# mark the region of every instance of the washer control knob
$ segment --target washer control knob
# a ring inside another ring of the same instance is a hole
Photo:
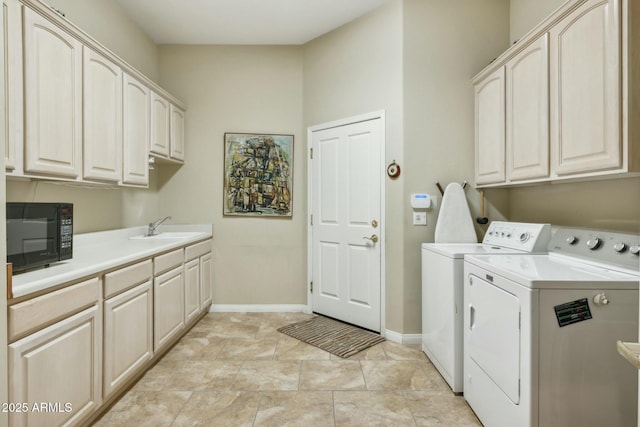
[[[587,247],[591,250],[595,250],[599,248],[602,244],[602,239],[599,237],[594,237],[594,238],[587,241]]]
[[[595,305],[597,306],[601,306],[608,305],[609,301],[605,294],[606,293],[599,293],[594,296],[593,300]]]
[[[578,239],[576,236],[572,235],[571,235],[566,238],[566,242],[571,245],[574,245],[578,243]]]
[[[521,233],[519,238],[522,243],[523,243],[529,240],[530,236],[530,233],[528,232],[523,232],[525,233]]]
[[[622,242],[615,244],[614,247],[613,247],[616,252],[621,253],[625,252],[626,251],[628,247],[627,244],[626,244]]]
[[[635,245],[630,247],[630,251],[632,254],[637,256],[640,255],[640,245]]]

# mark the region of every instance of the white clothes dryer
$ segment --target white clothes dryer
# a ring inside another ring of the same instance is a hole
[[[626,361],[617,354],[616,341],[635,340],[638,335],[638,289],[640,285],[640,235],[567,228],[557,230],[549,244],[549,253],[545,255],[471,255],[464,259],[464,397],[486,427],[536,426],[555,427],[574,425],[584,427],[619,426],[637,426],[637,375],[630,374]]]
[[[463,271],[465,255],[478,254],[536,253],[545,252],[551,235],[550,226],[546,224],[536,224],[494,221],[490,224],[482,243],[471,244],[467,243],[422,243],[422,349],[455,393],[461,393],[463,389]]]

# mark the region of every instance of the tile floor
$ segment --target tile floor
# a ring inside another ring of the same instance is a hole
[[[462,397],[455,396],[418,346],[401,345],[386,341],[345,360],[277,332],[276,328],[311,317],[302,313],[210,313],[204,318],[94,425],[99,426],[298,426],[477,426],[481,425]]]

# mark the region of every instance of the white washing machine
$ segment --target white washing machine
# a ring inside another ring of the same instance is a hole
[[[465,258],[464,315],[464,397],[486,427],[538,426],[549,427],[574,425],[584,427],[637,426],[638,376],[630,374],[626,361],[617,354],[616,340],[636,340],[638,335],[638,289],[640,285],[640,235],[562,228],[553,235],[547,255],[473,255]]]
[[[490,224],[482,243],[471,244],[459,243],[422,243],[422,349],[455,393],[461,393],[463,389],[463,332],[462,328],[463,316],[463,257],[469,254],[496,254],[545,252],[551,233],[549,224],[536,224],[494,221]]]

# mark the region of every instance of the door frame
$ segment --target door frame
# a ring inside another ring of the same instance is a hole
[[[380,248],[380,335],[385,337],[386,327],[386,222],[386,198],[385,175],[386,132],[385,109],[337,120],[308,127],[307,132],[307,313],[313,313],[311,285],[313,268],[313,228],[311,224],[311,217],[313,210],[313,186],[311,150],[313,142],[313,132],[344,126],[361,122],[379,119],[381,127],[380,138],[380,163],[379,167],[380,175],[380,234],[381,238],[379,242]]]

